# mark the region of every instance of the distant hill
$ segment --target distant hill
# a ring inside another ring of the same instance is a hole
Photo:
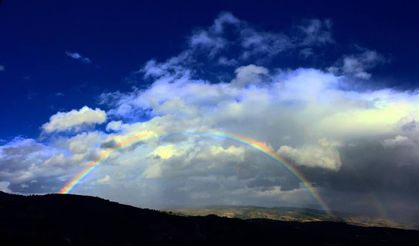
[[[216,215],[221,217],[245,219],[265,219],[285,221],[311,222],[322,221],[343,222],[348,224],[372,227],[384,227],[406,229],[413,229],[389,220],[378,218],[362,216],[346,213],[339,213],[335,212],[334,216],[329,215],[323,211],[314,209],[282,207],[271,207],[273,208],[250,206],[211,206],[213,207],[197,208],[184,208],[168,209],[167,211],[173,212],[174,214],[190,216],[197,216]]]
[[[218,245],[228,243],[232,245],[361,245],[419,245],[419,231],[374,227],[360,227],[338,222],[309,222],[305,223],[262,219],[252,219],[244,220],[218,217],[213,215],[201,217],[178,216],[168,213],[124,205],[94,197],[71,195],[64,195],[22,196],[0,193],[0,245],[135,245]]]

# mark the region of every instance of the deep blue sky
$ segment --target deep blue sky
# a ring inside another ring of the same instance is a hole
[[[0,71],[0,114],[3,118],[0,122],[0,139],[9,139],[17,135],[36,137],[42,124],[48,121],[49,116],[59,111],[71,110],[86,105],[93,107],[97,105],[97,97],[100,93],[118,90],[125,91],[134,85],[127,82],[125,78],[151,58],[164,59],[177,53],[182,49],[186,36],[195,28],[210,25],[220,11],[229,11],[239,18],[271,31],[279,31],[302,19],[313,18],[330,18],[334,24],[334,39],[373,48],[391,60],[378,74],[388,86],[415,89],[419,84],[419,72],[417,59],[419,55],[417,45],[419,41],[417,6],[400,2],[396,5],[383,3],[379,1],[366,3],[362,1],[342,4],[337,1],[322,1],[321,5],[316,1],[209,1],[205,3],[200,1],[63,1],[5,0],[0,6],[0,65],[4,66],[4,71]],[[65,55],[66,51],[79,53],[91,59],[92,63],[84,64]]]

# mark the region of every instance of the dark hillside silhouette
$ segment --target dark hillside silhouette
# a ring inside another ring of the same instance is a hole
[[[65,195],[23,196],[0,193],[0,245],[173,245],[214,245],[218,243],[240,245],[344,245],[419,245],[419,231],[384,228],[360,227],[334,222],[311,222],[307,223],[278,221],[258,219],[246,220],[223,218],[212,215],[201,217],[192,217],[178,216],[153,210],[137,208],[112,202],[99,198],[74,195]]]

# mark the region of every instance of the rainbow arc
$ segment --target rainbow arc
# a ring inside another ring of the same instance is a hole
[[[265,143],[247,136],[215,130],[209,130],[211,131],[199,132],[193,132],[192,134],[206,135],[224,138],[239,142],[263,153],[270,158],[284,166],[288,171],[301,181],[304,186],[318,203],[329,215],[334,216],[326,203],[321,197],[318,191],[305,176],[305,175],[286,159],[281,156],[273,149]],[[70,193],[84,178],[90,174],[103,162],[119,151],[135,144],[141,141],[145,141],[149,139],[160,137],[157,133],[150,131],[143,131],[145,132],[136,133],[125,136],[119,136],[115,138],[117,145],[115,148],[107,149],[101,152],[99,158],[95,161],[89,162],[83,170],[82,170],[60,189],[58,193],[65,194]]]

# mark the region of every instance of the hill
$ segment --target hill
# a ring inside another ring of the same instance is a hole
[[[305,223],[256,219],[244,220],[232,218],[224,218],[212,215],[201,217],[178,216],[168,213],[124,205],[93,197],[73,195],[60,195],[56,194],[39,196],[23,196],[0,193],[0,245],[173,245],[212,245],[216,243],[274,245],[415,245],[419,245],[419,231],[374,227],[360,227],[338,222],[311,222]]]
[[[286,221],[311,222],[322,221],[344,222],[345,223],[355,225],[373,227],[387,227],[405,229],[409,229],[405,226],[389,220],[379,218],[356,215],[348,213],[339,213],[335,212],[333,216],[329,215],[323,211],[314,209],[283,207],[273,207],[269,208],[265,207],[247,206],[210,206],[212,207],[198,208],[180,208],[170,209],[166,210],[179,215],[192,216],[197,216],[216,215],[221,217],[245,219],[264,219]]]

